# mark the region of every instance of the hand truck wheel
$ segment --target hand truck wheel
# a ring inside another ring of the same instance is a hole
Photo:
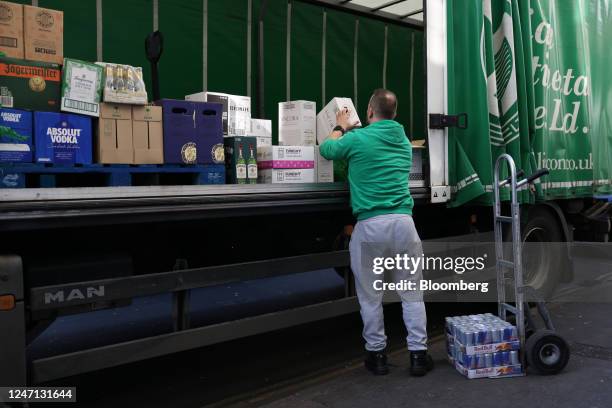
[[[551,375],[556,374],[563,370],[569,361],[570,353],[569,346],[565,339],[555,332],[547,329],[541,329],[532,334],[527,340],[525,344],[525,354],[528,365],[541,375]]]

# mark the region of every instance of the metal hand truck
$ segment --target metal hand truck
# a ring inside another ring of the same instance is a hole
[[[533,368],[541,374],[555,374],[559,372],[566,366],[569,359],[569,347],[566,341],[556,333],[545,303],[533,288],[525,284],[523,280],[522,259],[522,241],[520,225],[520,208],[518,200],[518,189],[549,173],[548,169],[540,169],[528,177],[516,180],[525,175],[522,170],[518,172],[511,156],[507,154],[501,154],[496,161],[494,171],[494,227],[498,300],[498,314],[501,319],[508,320],[508,313],[515,315],[517,331],[520,342],[520,359],[524,375],[528,366]],[[547,328],[537,330],[525,298],[526,294],[535,301],[538,311]],[[511,194],[510,209],[510,215],[502,215],[501,206],[501,189],[509,185]],[[504,238],[503,227],[504,223],[510,227],[510,240],[512,251],[512,261],[504,258]],[[506,281],[513,281],[514,297],[515,306],[508,303],[506,296]],[[500,173],[503,169],[503,162],[506,162],[511,176],[503,180],[500,179]],[[512,273],[508,276],[507,271]]]

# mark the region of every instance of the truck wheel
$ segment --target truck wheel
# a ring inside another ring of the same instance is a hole
[[[548,299],[555,289],[560,279],[563,259],[567,258],[559,244],[550,245],[549,243],[556,243],[564,241],[558,219],[544,209],[534,208],[529,213],[526,225],[522,228],[523,254],[523,277],[525,284],[530,286],[537,290],[544,299]]]
[[[570,352],[568,343],[559,335],[551,330],[544,329],[537,331],[527,339],[525,346],[525,350],[528,366],[533,368],[534,370],[543,375],[549,375],[556,374],[563,370],[569,361]]]

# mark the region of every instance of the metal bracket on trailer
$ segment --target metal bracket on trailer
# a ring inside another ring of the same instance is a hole
[[[6,255],[0,257],[0,296],[3,300],[0,312],[0,327],[3,333],[0,337],[0,386],[25,386],[27,381],[26,372],[26,338],[22,259],[18,256]]]

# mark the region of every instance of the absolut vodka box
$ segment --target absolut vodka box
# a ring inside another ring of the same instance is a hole
[[[36,161],[40,163],[73,164],[92,164],[92,125],[90,117],[80,115],[50,112],[34,112],[34,132]]]
[[[0,108],[0,162],[32,162],[33,158],[32,151],[32,112],[28,111],[12,109]]]

